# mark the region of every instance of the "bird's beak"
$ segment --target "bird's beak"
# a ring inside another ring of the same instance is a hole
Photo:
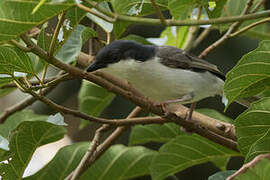
[[[88,72],[92,72],[101,68],[96,62],[97,61],[93,61],[87,68],[86,71]]]

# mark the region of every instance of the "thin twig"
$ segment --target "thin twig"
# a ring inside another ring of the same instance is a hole
[[[260,0],[250,12],[253,13],[257,12],[260,7],[262,6],[265,1],[266,0]]]
[[[154,7],[157,14],[162,24],[165,26],[167,25],[164,17],[162,12],[157,4],[155,0],[151,0],[153,7]]]
[[[31,49],[22,45],[18,42],[15,40],[10,40],[9,43],[15,46],[21,48],[19,49],[23,49],[23,51],[28,52],[32,51],[31,50]]]
[[[27,107],[31,105],[38,100],[35,97],[31,96],[30,96],[26,98],[20,102],[16,104],[5,109],[0,116],[0,124],[5,122],[7,119],[9,117],[15,113],[26,108]],[[54,89],[54,87],[51,87],[44,89],[42,93],[43,93],[44,97],[46,95]]]
[[[197,31],[198,33],[199,27],[200,26],[193,26],[195,27],[190,27],[189,30],[189,35],[188,33],[187,39],[185,45],[183,49],[187,51],[189,51],[193,46],[192,47]],[[202,8],[203,7],[199,7],[197,12],[196,19],[197,20],[199,20],[201,16]]]
[[[245,164],[237,171],[232,175],[227,178],[226,180],[233,180],[235,178],[239,175],[244,173],[248,170],[252,168],[254,168],[254,166],[256,166],[261,160],[266,158],[266,159],[270,160],[270,155],[269,153],[267,154],[263,154],[256,156],[253,160],[246,164]]]
[[[123,127],[118,127],[111,135],[107,137],[103,143],[98,146],[96,151],[95,156],[93,156],[86,161],[85,160],[84,166],[81,166],[80,172],[79,176],[89,168],[93,163],[94,162],[108,149],[115,140],[121,136],[123,132],[127,129],[127,126],[121,126]],[[142,110],[140,107],[136,107],[127,117],[128,118],[130,118],[138,116]],[[73,174],[73,172],[71,172],[65,179],[65,180],[69,180],[72,178]]]
[[[198,46],[205,37],[207,37],[207,35],[208,35],[212,28],[210,27],[203,30],[203,31],[194,42],[192,45],[192,48],[194,48]]]
[[[60,30],[63,23],[64,22],[65,12],[62,12],[60,16],[59,20],[55,29],[54,32],[49,48],[48,53],[49,56],[52,56],[54,52],[54,49],[56,44],[56,40]]]
[[[77,7],[78,7],[83,10],[88,12],[106,21],[112,23],[114,23],[115,20],[101,13],[94,11],[94,10],[87,7],[79,3],[77,3]]]
[[[217,47],[219,46],[228,39],[230,38],[230,34],[234,31],[241,25],[243,21],[238,21],[234,23],[229,27],[229,28],[225,34],[219,39],[203,51],[199,56],[201,58],[203,58],[213,50]],[[248,14],[251,7],[253,3],[253,0],[249,0],[246,4],[246,5],[242,12],[240,16],[245,16],[245,14]]]
[[[210,20],[176,20],[168,19],[170,20],[165,20],[167,26],[187,26],[215,24],[220,24],[229,23],[259,18],[269,16],[270,14],[270,10],[266,10],[268,11],[263,11],[256,13],[244,15],[227,17],[208,19]],[[97,2],[89,0],[84,0],[88,3],[102,13],[108,16],[117,20],[125,21],[138,24],[140,24],[161,25],[160,19],[158,19],[139,17],[129,16],[117,14],[110,12],[103,8],[99,6]]]
[[[228,37],[232,38],[231,37],[239,36],[238,35],[243,33],[256,26],[270,21],[270,18],[269,17],[261,20],[248,25],[249,26],[246,26],[239,30],[229,35],[231,36]]]
[[[91,143],[89,148],[83,157],[79,164],[75,170],[73,175],[71,179],[71,180],[75,180],[80,178],[78,177],[82,174],[83,166],[85,166],[86,163],[87,165],[87,161],[91,161],[91,157],[92,159],[94,156],[94,154],[99,144],[101,136],[101,134],[109,129],[110,129],[110,125],[103,125],[96,131],[93,139]]]

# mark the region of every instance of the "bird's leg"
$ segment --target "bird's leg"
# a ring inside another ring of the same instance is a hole
[[[188,121],[191,120],[194,109],[195,110],[197,103],[198,102],[193,102],[190,106],[189,112],[188,113],[185,119],[186,120]]]
[[[190,94],[187,94],[178,99],[170,100],[164,102],[160,104],[161,107],[164,113],[164,117],[166,117],[169,113],[167,109],[167,107],[169,104],[176,103],[184,103],[184,102],[192,100],[194,98],[194,94],[192,93],[188,93]]]

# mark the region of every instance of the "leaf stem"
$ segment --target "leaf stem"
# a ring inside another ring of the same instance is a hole
[[[160,9],[155,0],[151,0],[153,7],[154,7],[157,14],[160,20],[161,24],[163,24],[165,27],[167,25],[164,17],[161,10]]]
[[[54,50],[56,44],[56,40],[62,25],[64,21],[65,12],[62,12],[60,15],[58,22],[53,35],[51,42],[49,47],[48,54],[49,57],[53,56]]]

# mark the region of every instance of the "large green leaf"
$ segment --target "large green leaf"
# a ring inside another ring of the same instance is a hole
[[[8,118],[5,122],[5,123],[0,125],[0,135],[1,135],[6,138],[8,138],[11,132],[12,131],[21,123],[25,121],[44,121],[49,118],[48,117],[48,116],[43,115],[39,115],[35,114],[30,110],[24,110],[26,111],[21,111],[14,114]]]
[[[13,47],[0,46],[0,74],[3,74],[14,75],[14,72],[19,72],[28,73],[32,75],[34,74],[33,65],[32,67],[32,62],[29,57],[26,53],[17,48]]]
[[[99,116],[104,110],[111,102],[115,96],[113,93],[111,93],[105,89],[95,84],[88,81],[83,81],[81,87],[79,94],[79,109],[80,111],[93,116]],[[90,122],[88,121],[82,121],[81,127],[82,126],[84,126],[88,124]]]
[[[226,80],[224,89],[226,96],[229,100],[228,105],[234,100],[259,94],[266,90],[270,88],[270,40],[265,40],[267,41],[263,41],[258,45],[260,46],[248,54],[244,55],[234,68],[226,75]]]
[[[236,135],[238,140],[238,144],[240,151],[245,155],[249,155],[247,156],[248,160],[252,159],[249,157],[254,157],[254,155],[270,151],[269,143],[269,139],[270,123],[269,118],[270,120],[270,98],[263,98],[257,102],[253,103],[250,107],[235,120]]]
[[[264,180],[269,179],[270,175],[270,160],[266,158],[263,158],[254,166],[249,167],[248,170],[240,174],[233,179],[235,180]]]
[[[3,179],[21,179],[25,169],[27,166],[36,148],[42,145],[50,143],[56,141],[60,139],[64,136],[65,130],[63,127],[55,125],[54,124],[42,121],[36,121],[32,122],[26,121],[18,125],[16,129],[12,133],[10,137],[9,146],[10,149],[9,154],[8,163],[4,163],[0,164],[0,174]]]
[[[105,89],[93,83],[87,81],[83,81],[79,94],[79,110],[83,112],[93,116],[99,116],[106,106],[110,104],[110,103],[115,96],[115,95],[111,93]]]
[[[142,144],[152,142],[167,142],[179,135],[184,133],[181,131],[180,130],[180,126],[177,125],[173,123],[167,123],[163,125],[138,125],[137,125],[133,127],[129,138],[129,144],[131,145],[138,144]]]
[[[149,166],[156,152],[141,146],[133,147],[126,147],[122,145],[115,145],[110,148],[96,163],[94,163],[92,167],[85,172],[81,178],[83,180],[88,180],[90,176],[91,179],[100,180],[120,180],[129,179],[145,175],[150,174],[149,170]]]
[[[239,153],[226,148],[209,140],[199,136],[195,135],[181,135],[163,145],[160,149],[158,154],[156,155],[151,164],[151,175],[154,180],[161,180],[167,177],[185,169],[192,166],[214,160],[217,158],[225,158],[233,156],[238,156]]]
[[[75,0],[67,0],[61,3],[52,3],[52,0],[47,0],[38,10],[34,15],[32,12],[35,7],[40,1],[38,0],[16,0],[18,1],[10,0],[1,0],[0,3],[0,43],[16,38],[17,36],[46,21],[52,17],[55,16],[65,10],[66,10],[75,5]]]
[[[67,176],[68,176],[70,172],[76,168],[84,154],[86,153],[89,146],[89,142],[84,142],[82,143],[78,143],[66,146],[60,149],[54,157],[49,163],[36,173],[33,175],[25,178],[23,179],[30,180],[37,180],[35,179],[44,180],[48,180],[46,179],[55,180],[62,180]]]
[[[111,147],[84,173],[80,179],[85,180],[91,179],[100,180],[117,180],[128,179],[149,174],[148,166],[156,152],[143,147],[126,147],[122,145],[115,145]],[[89,143],[78,143],[71,145],[65,147],[61,149],[49,163],[37,173],[24,179],[28,180],[37,179],[41,180],[45,179],[58,180],[63,180],[71,171],[75,169],[82,157],[89,147]]]
[[[86,42],[84,41],[83,40],[83,36],[82,36],[84,33],[84,40],[88,40],[93,34],[87,33],[87,34],[83,32],[89,32],[89,28],[86,27],[82,25],[78,25],[72,33],[68,39],[59,51],[56,56],[59,60],[60,59],[66,63],[70,63],[76,60],[79,55],[81,51],[82,45]],[[88,38],[85,36],[88,35]]]

